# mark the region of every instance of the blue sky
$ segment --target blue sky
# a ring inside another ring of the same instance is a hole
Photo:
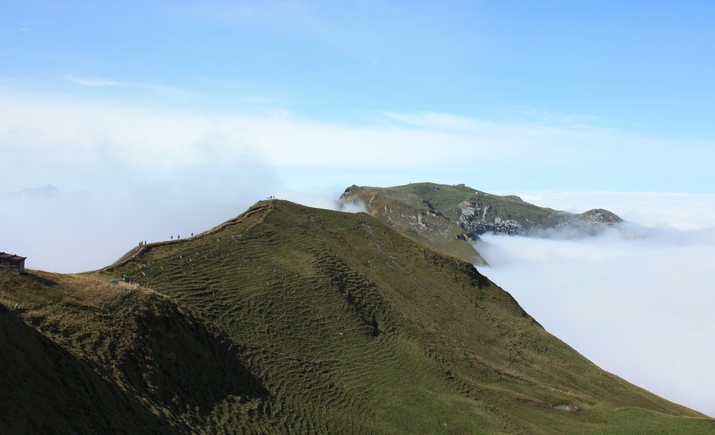
[[[371,112],[427,111],[498,120],[522,119],[532,112],[591,118],[643,132],[679,138],[713,139],[713,126],[708,126],[713,90],[708,83],[714,72],[712,17],[715,7],[706,1],[679,5],[672,2],[559,1],[535,2],[452,1],[447,3],[376,1],[345,2],[116,2],[110,5],[87,2],[51,2],[19,1],[2,7],[2,73],[10,85],[31,92],[52,91],[118,101],[149,101],[205,110],[249,112],[260,106],[281,106],[305,118],[338,122],[361,122]],[[131,89],[78,89],[68,77],[138,85]],[[149,95],[162,90],[176,95]]]
[[[708,2],[549,1],[545,2],[474,1],[428,2],[372,1],[340,2],[290,1],[180,2],[77,2],[21,1],[4,3],[0,15],[0,95],[5,113],[22,104],[29,112],[0,122],[0,147],[25,146],[18,132],[34,131],[34,138],[47,144],[61,133],[50,119],[37,119],[33,106],[82,117],[83,110],[110,119],[62,133],[69,142],[73,133],[86,141],[83,149],[124,151],[126,144],[110,130],[133,130],[125,114],[167,118],[167,125],[189,117],[207,122],[195,127],[195,136],[208,137],[224,124],[277,122],[279,130],[290,125],[271,147],[237,133],[223,133],[228,154],[250,152],[276,171],[276,184],[306,189],[328,184],[397,184],[420,180],[469,183],[485,190],[548,189],[713,192],[715,87],[710,82],[715,73],[715,29],[711,24],[715,6]],[[39,162],[21,173],[6,166],[0,183],[5,189],[59,183],[71,189],[84,189],[83,183],[53,175]],[[369,139],[382,153],[365,144],[363,152],[380,154],[380,165],[354,167],[340,144],[347,135]],[[174,166],[157,163],[168,176],[164,181],[179,184],[214,163],[185,162]],[[403,154],[415,132],[433,135],[431,143],[421,145],[406,164]],[[315,162],[288,162],[280,157],[290,148],[304,150]],[[196,146],[196,140],[176,143],[177,152]],[[163,136],[161,129],[147,128],[136,135]],[[67,146],[66,153],[82,161],[80,152]]]
[[[253,105],[280,106],[312,119],[342,122],[363,122],[367,113],[386,111],[428,111],[491,119],[519,119],[534,111],[597,118],[605,122],[673,137],[714,138],[707,114],[714,92],[708,82],[714,73],[711,20],[715,7],[708,2],[692,2],[684,6],[668,2],[525,2],[452,1],[437,5],[432,2],[157,2],[118,2],[108,5],[89,2],[45,2],[19,1],[2,7],[2,74],[13,85],[30,92],[53,91],[112,100],[156,100],[191,108],[233,111],[255,110]],[[79,90],[64,78],[140,84],[131,90]],[[149,95],[152,88],[176,91],[177,95]]]
[[[703,1],[363,1],[119,1],[112,2],[19,0],[0,2],[0,224],[13,232],[0,232],[0,250],[28,256],[28,268],[70,272],[99,268],[117,259],[140,240],[157,241],[204,230],[239,214],[256,201],[271,195],[329,208],[349,184],[387,186],[423,181],[462,183],[487,192],[520,195],[543,206],[576,212],[602,206],[651,231],[640,245],[632,245],[628,234],[594,242],[554,245],[545,241],[490,238],[493,269],[484,271],[508,290],[551,331],[610,370],[674,400],[715,416],[711,399],[715,378],[708,364],[715,322],[706,310],[712,306],[711,270],[715,255],[715,25],[715,3]],[[590,301],[592,287],[612,289],[603,299],[617,304],[622,291],[646,304],[654,331],[686,331],[662,346],[637,322],[644,313],[622,307],[601,317]],[[604,331],[602,322],[620,326],[610,337],[613,349],[593,349],[593,330]],[[688,278],[687,290],[648,275],[656,262],[661,273]],[[651,356],[679,377],[666,380],[639,354]],[[563,294],[575,295],[576,312],[564,302]],[[591,264],[606,272],[593,276]]]

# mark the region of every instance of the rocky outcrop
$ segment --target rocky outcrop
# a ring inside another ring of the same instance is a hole
[[[427,183],[418,183],[390,188],[379,188],[352,186],[347,189],[340,200],[347,201],[363,200],[369,213],[384,220],[399,229],[399,220],[410,225],[424,236],[428,227],[421,218],[426,213],[448,220],[459,226],[465,232],[459,236],[462,240],[475,239],[481,234],[488,233],[515,235],[567,237],[579,237],[597,234],[610,226],[619,223],[623,220],[610,211],[602,209],[593,209],[580,214],[570,213],[537,206],[529,203],[514,195],[499,196],[475,190],[462,185],[452,186]],[[401,210],[395,214],[393,210]]]
[[[508,214],[496,208],[481,203],[475,199],[471,201],[463,201],[458,206],[458,224],[464,229],[474,234],[483,234],[488,232],[492,232],[502,234],[523,234],[527,232],[523,223]]]
[[[457,222],[463,229],[477,235],[487,233],[514,235],[542,235],[546,232],[561,230],[567,230],[572,233],[582,232],[586,235],[597,234],[607,227],[622,222],[622,219],[610,211],[602,209],[592,209],[580,214],[574,214],[546,209],[539,210],[551,210],[546,216],[538,216],[543,213],[516,213],[505,208],[489,205],[479,201],[478,197],[473,199],[461,202],[455,210],[458,216]],[[511,196],[526,204],[520,198]]]

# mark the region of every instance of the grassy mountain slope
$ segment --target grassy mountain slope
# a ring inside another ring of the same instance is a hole
[[[379,188],[350,186],[341,197],[342,206],[348,203],[364,203],[369,214],[378,218],[405,235],[442,251],[458,257],[473,264],[487,264],[470,243],[475,236],[452,220],[438,208],[441,204],[434,205],[422,196],[411,192],[396,188]],[[439,199],[446,199],[440,194]],[[425,186],[431,190],[431,186]]]
[[[545,331],[506,293],[466,263],[406,238],[371,216],[313,209],[282,201],[259,204],[242,216],[194,238],[145,246],[105,270],[77,277],[35,273],[24,277],[0,273],[0,301],[11,309],[0,309],[5,335],[0,335],[2,349],[18,345],[13,337],[27,337],[21,354],[0,352],[0,362],[7,367],[25,366],[27,379],[37,379],[37,387],[13,405],[21,381],[4,374],[0,382],[16,385],[15,393],[3,396],[0,406],[13,406],[18,414],[41,396],[41,385],[52,385],[60,397],[91,404],[80,411],[77,425],[110,433],[181,433],[502,434],[715,433],[715,422],[693,411],[664,400],[603,371]],[[35,416],[35,428],[69,416],[54,409],[55,394],[46,397],[47,412]],[[66,357],[65,369],[45,368],[61,354]],[[0,416],[0,433],[16,427]],[[94,427],[90,417],[105,408],[107,412]],[[102,284],[125,275],[127,282],[117,286]],[[28,365],[22,355],[33,355],[39,365]],[[137,412],[137,421],[124,421]]]
[[[491,232],[505,234],[538,235],[553,230],[567,231],[571,234],[594,234],[606,226],[621,222],[620,218],[607,210],[593,209],[579,215],[536,206],[526,202],[515,196],[501,196],[489,194],[464,186],[454,186],[431,183],[414,183],[408,185],[385,188],[350,186],[340,198],[343,203],[364,203],[369,214],[381,219],[402,233],[474,264],[484,264],[484,260],[474,250],[468,242],[484,232]]]
[[[91,277],[53,274],[33,271],[21,276],[0,270],[0,285],[4,306],[0,304],[0,364],[2,368],[0,382],[0,433],[186,433],[186,427],[198,426],[201,418],[229,393],[247,400],[267,394],[259,382],[243,367],[237,348],[226,338],[166,297],[149,290],[134,290],[128,285],[115,287]]]

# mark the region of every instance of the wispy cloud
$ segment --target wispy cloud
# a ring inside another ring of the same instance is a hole
[[[594,125],[603,123],[605,120],[596,116],[584,114],[556,112],[551,110],[536,110],[530,109],[524,111],[523,114],[531,120],[536,122],[553,125],[569,125],[573,127]]]
[[[64,78],[69,81],[78,85],[92,87],[129,87],[147,90],[155,92],[188,95],[193,93],[181,89],[160,85],[146,83],[142,83],[119,81],[104,78],[94,77],[82,77],[71,75],[66,75]]]
[[[126,84],[117,81],[94,77],[79,77],[71,75],[66,75],[65,79],[70,81],[76,84],[84,86],[98,87],[111,86],[121,86]]]
[[[282,101],[276,98],[262,97],[245,97],[243,98],[239,98],[237,101],[244,103],[253,104],[277,104]]]
[[[404,113],[386,112],[384,114],[388,119],[411,126],[429,129],[466,131],[481,131],[489,127],[489,123],[471,118],[442,113],[430,112]]]
[[[450,131],[473,134],[478,136],[487,135],[491,137],[499,137],[513,141],[519,139],[523,140],[536,141],[540,144],[547,138],[551,140],[558,139],[559,142],[565,140],[575,140],[579,143],[584,142],[589,135],[600,140],[628,139],[628,143],[640,142],[648,139],[644,137],[610,128],[589,125],[585,122],[588,118],[582,115],[552,114],[527,114],[529,119],[520,123],[514,122],[498,122],[444,113],[430,112],[403,113],[385,112],[384,116],[388,119],[407,126],[430,130]],[[541,122],[533,122],[538,118]]]

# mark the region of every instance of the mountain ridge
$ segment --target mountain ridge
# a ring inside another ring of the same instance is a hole
[[[602,209],[593,209],[577,214],[537,206],[524,201],[516,195],[499,196],[480,191],[463,185],[447,185],[425,182],[385,188],[353,186],[348,187],[340,197],[339,205],[343,207],[350,203],[364,204],[368,213],[382,220],[403,234],[477,265],[487,265],[473,244],[481,234],[488,233],[542,237],[582,237],[595,235],[607,228],[621,223],[622,219],[610,211]]]
[[[470,264],[401,235],[373,216],[313,209],[284,201],[261,202],[219,229],[177,242],[153,244],[132,257],[96,272],[74,276],[30,272],[26,277],[0,274],[0,299],[7,308],[0,315],[13,319],[13,328],[29,328],[81,359],[91,361],[116,396],[147,409],[147,427],[137,433],[575,433],[641,433],[653,422],[672,433],[715,433],[712,421],[696,412],[664,400],[603,371],[544,330],[509,294],[489,281]],[[213,381],[229,387],[201,389],[205,381],[178,386],[176,380],[204,367],[217,367]],[[109,433],[121,426],[125,416],[118,415],[103,426]],[[187,344],[154,343],[175,341],[176,334],[189,336]],[[6,364],[18,364],[18,356],[6,355]],[[109,350],[126,349],[124,361]],[[2,382],[18,384],[19,380],[3,377]],[[117,287],[106,283],[126,277]],[[170,361],[183,361],[189,364],[183,368]],[[103,297],[89,291],[96,287]]]

